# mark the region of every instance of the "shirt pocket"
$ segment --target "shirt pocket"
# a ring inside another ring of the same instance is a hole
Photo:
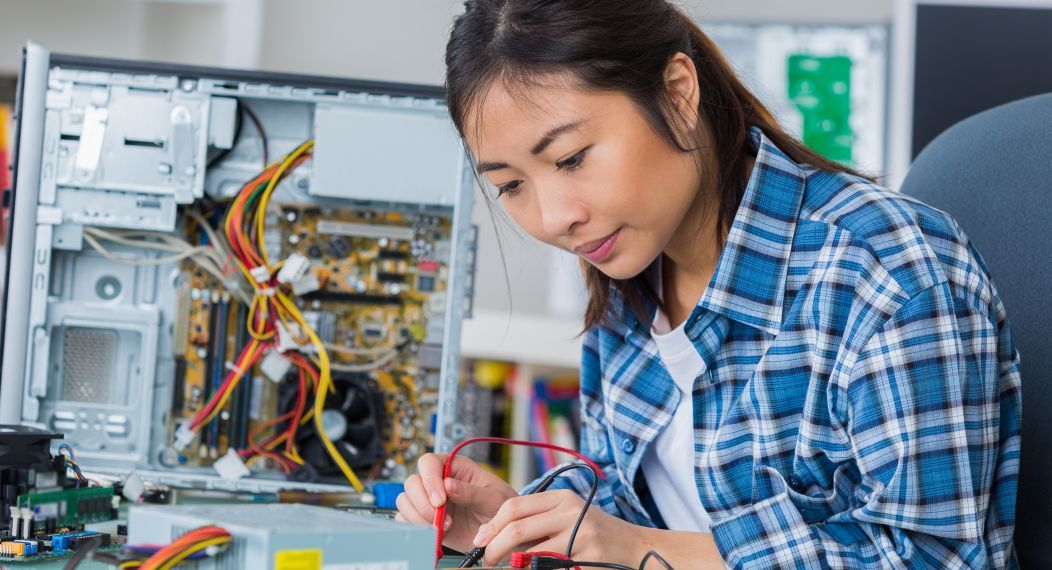
[[[848,512],[853,506],[855,490],[858,482],[858,470],[853,464],[845,463],[837,467],[833,475],[831,489],[819,488],[808,488],[809,484],[792,473],[785,475],[771,467],[761,467],[757,469],[757,483],[754,487],[754,501],[757,502],[784,493],[797,509],[807,524],[821,523],[840,513]]]

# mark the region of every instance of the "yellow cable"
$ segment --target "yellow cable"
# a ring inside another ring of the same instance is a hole
[[[202,550],[204,550],[212,546],[216,546],[231,543],[232,537],[218,537],[197,543],[180,552],[168,561],[157,568],[157,570],[168,570],[174,567],[191,555]]]
[[[211,422],[216,416],[220,414],[228,401],[229,397],[248,371],[247,369],[239,369],[234,371],[236,375],[230,386],[224,393],[220,400],[210,413],[198,424],[199,428]],[[247,354],[251,356],[260,344],[258,340],[254,339],[249,343]],[[246,362],[245,365],[251,368],[251,362]]]
[[[259,205],[256,209],[256,217],[258,250],[265,265],[269,268],[271,265],[265,242],[264,228],[266,211],[271,195],[286,171],[296,159],[312,150],[314,141],[308,139],[287,156],[271,178],[260,199]]]
[[[298,308],[282,293],[278,291],[275,296],[278,301],[301,326],[308,335],[315,346],[320,363],[320,376],[319,385],[315,395],[314,410],[314,418],[317,435],[326,448],[331,458],[337,465],[346,478],[359,494],[365,490],[358,478],[324,431],[322,416],[325,401],[328,391],[334,389],[331,378],[330,362],[328,353],[320,339],[312,328],[308,326]]]
[[[257,293],[254,296],[249,308],[249,311],[245,325],[247,330],[252,337],[258,340],[263,341],[269,340],[275,336],[274,332],[265,333],[260,331],[265,325],[265,321],[260,324],[260,329],[253,328],[253,323],[255,323],[256,307],[262,302],[266,302],[266,297]]]

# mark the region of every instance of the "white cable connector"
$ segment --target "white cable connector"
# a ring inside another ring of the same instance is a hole
[[[187,448],[192,442],[196,435],[190,428],[190,422],[188,421],[180,426],[175,435],[173,446],[176,450],[181,452]]]
[[[146,487],[144,482],[141,477],[137,473],[133,471],[124,482],[122,490],[122,494],[125,498],[134,503],[138,501],[146,492]]]
[[[251,473],[242,460],[234,448],[229,448],[227,453],[213,463],[214,469],[221,478],[228,480],[236,480],[242,478],[251,474]]]
[[[17,535],[18,531],[20,527],[21,519],[21,509],[16,506],[11,506],[10,509],[11,520],[10,525],[10,531],[12,535]]]
[[[319,290],[321,286],[317,276],[313,273],[309,273],[292,283],[292,291],[297,296],[302,296],[313,292]]]
[[[304,256],[293,252],[284,262],[277,275],[278,282],[284,284],[289,284],[299,281],[307,272],[310,266],[310,260]]]
[[[275,323],[277,341],[275,347],[278,352],[283,353],[292,350],[297,350],[301,347],[295,338],[301,335],[300,327],[295,323],[289,323],[287,328],[281,321]]]
[[[33,528],[34,514],[33,510],[28,508],[21,508],[22,528],[20,537],[24,539],[28,539],[31,537]]]
[[[293,364],[277,350],[268,351],[260,363],[259,368],[260,372],[272,381],[278,383],[282,381]]]
[[[250,275],[255,279],[257,283],[262,284],[268,282],[271,276],[270,270],[265,265],[262,265],[251,268],[249,271]]]

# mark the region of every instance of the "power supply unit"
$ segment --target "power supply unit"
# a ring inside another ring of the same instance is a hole
[[[287,504],[246,504],[169,507],[159,506],[132,506],[130,510],[128,544],[167,544],[194,528],[214,524],[230,532],[233,539],[224,553],[197,562],[197,570],[392,570],[422,570],[434,568],[434,529],[426,526],[401,524],[385,518],[353,514],[318,506]]]

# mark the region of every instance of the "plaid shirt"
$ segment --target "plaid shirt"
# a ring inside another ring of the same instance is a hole
[[[829,568],[878,567],[1004,567],[1017,565],[1012,543],[1020,443],[1021,397],[1019,363],[1001,302],[981,257],[949,215],[851,175],[823,172],[792,161],[755,128],[756,163],[710,285],[687,320],[686,331],[706,365],[693,386],[695,480],[702,504],[713,519],[714,541],[730,567]],[[586,333],[581,374],[582,450],[604,468],[606,476],[595,501],[604,510],[639,525],[663,527],[639,467],[653,440],[669,423],[681,396],[663,365],[647,327],[616,297],[609,322]],[[592,476],[575,469],[552,486],[586,492]]]

